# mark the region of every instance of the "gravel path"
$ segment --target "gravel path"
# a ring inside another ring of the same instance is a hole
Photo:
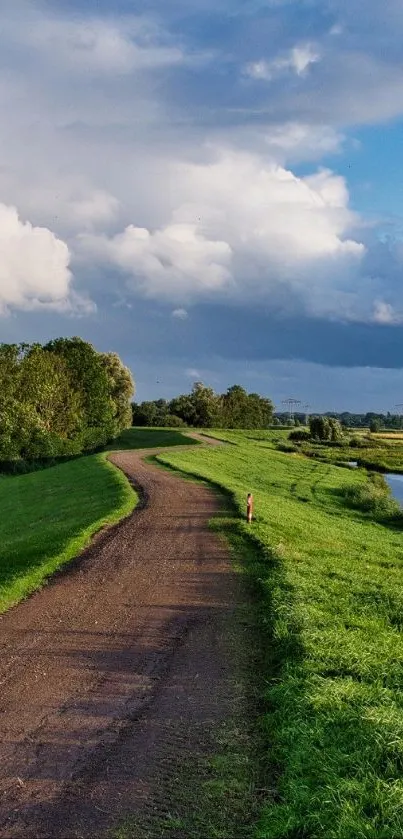
[[[144,463],[144,452],[119,452],[111,458],[142,490],[142,503],[128,519],[97,537],[90,548],[58,575],[45,588],[0,618],[0,839],[68,839],[99,837],[127,813],[144,814],[164,813],[174,792],[176,769],[186,755],[208,753],[213,732],[232,712],[236,691],[231,659],[231,639],[228,627],[238,596],[238,584],[223,542],[207,528],[208,520],[218,511],[221,502],[206,486],[185,481],[170,473]]]

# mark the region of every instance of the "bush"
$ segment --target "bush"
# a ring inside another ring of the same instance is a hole
[[[164,426],[170,428],[186,428],[187,426],[184,420],[180,417],[173,414],[167,414],[167,415],[164,421]]]
[[[389,519],[396,519],[403,518],[403,513],[399,504],[396,500],[391,497],[390,490],[381,474],[371,474],[367,482],[363,484],[345,486],[342,491],[345,498],[349,504],[365,513],[370,514],[375,520],[382,521]]]
[[[342,441],[343,437],[343,430],[339,421],[333,418],[325,416],[314,416],[310,418],[309,424],[311,437],[321,441]]]
[[[296,429],[288,434],[288,439],[293,441],[300,442],[305,442],[310,441],[311,437],[310,432],[304,429]]]
[[[291,444],[283,443],[278,443],[276,446],[277,450],[281,452],[288,453],[293,453],[298,451],[296,446]]]
[[[352,448],[367,448],[368,446],[368,441],[364,440],[364,438],[362,437],[352,437],[349,442],[349,446]]]
[[[371,440],[369,436],[357,436],[352,438],[349,442],[349,446],[353,448],[383,448],[386,441],[375,440],[373,439]]]
[[[99,425],[94,427],[87,427],[79,434],[79,445],[82,452],[93,452],[104,447],[107,443],[113,439],[113,432],[111,428],[103,428]]]

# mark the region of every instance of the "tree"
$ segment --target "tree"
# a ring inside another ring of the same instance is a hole
[[[99,357],[108,377],[110,399],[112,400],[113,412],[117,433],[132,425],[132,417],[131,400],[134,395],[135,387],[133,379],[130,370],[122,362],[118,354],[113,352],[108,353],[102,353]]]
[[[381,427],[381,423],[379,419],[373,418],[370,422],[370,427],[369,425],[370,431],[371,433],[375,433],[379,432]]]
[[[336,442],[342,440],[343,436],[342,426],[338,420],[328,416],[311,416],[309,422],[310,434],[312,438],[322,441],[329,441]]]
[[[73,437],[79,429],[81,420],[80,409],[80,395],[74,390],[68,368],[63,358],[53,353],[46,352],[39,345],[33,345],[21,361],[20,365],[18,387],[18,398],[20,402],[30,406],[37,416],[39,425],[45,432],[51,432],[62,437]]]
[[[139,404],[133,403],[132,410],[133,426],[158,426],[162,427],[165,426],[170,415],[167,400],[160,399],[155,401],[145,401]]]
[[[110,393],[110,384],[105,365],[92,345],[77,337],[72,338],[61,338],[51,341],[43,348],[47,351],[54,353],[64,359],[70,374],[73,388],[79,394],[80,408],[80,417],[82,445],[84,450],[96,448],[104,444],[113,437],[116,430],[114,419],[114,408]]]
[[[191,393],[178,396],[167,403],[163,400],[132,405],[134,425],[172,425],[170,418],[174,417],[179,419],[180,423],[193,427],[265,428],[269,427],[273,418],[273,405],[270,399],[265,398],[256,393],[247,393],[244,388],[239,385],[231,386],[223,396],[215,393],[213,389],[200,382],[196,382],[193,386]]]
[[[181,395],[171,400],[169,404],[169,410],[170,414],[174,415],[181,419],[186,425],[192,426],[196,425],[196,406],[191,394]]]
[[[328,423],[329,421],[330,439],[333,442],[337,442],[343,440],[343,431],[342,427],[340,423],[337,419],[333,418],[329,418]]]
[[[199,427],[215,427],[220,424],[221,416],[221,401],[213,389],[206,386],[201,382],[196,382],[193,387],[191,397],[195,412],[194,426]]]
[[[248,394],[244,388],[239,385],[234,385],[228,389],[226,393],[222,398],[222,420],[224,427],[231,428],[266,428],[271,424],[273,413],[273,406],[270,400],[255,393]]]
[[[223,425],[227,428],[249,428],[248,419],[249,406],[248,401],[248,394],[242,386],[238,385],[232,385],[223,397]]]
[[[328,417],[324,416],[311,416],[310,419],[309,425],[311,436],[315,439],[323,441],[326,440],[330,440],[330,430],[329,421]]]

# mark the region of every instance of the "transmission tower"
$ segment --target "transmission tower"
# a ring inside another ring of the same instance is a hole
[[[309,404],[305,404],[304,403],[303,408],[305,415],[305,423],[303,423],[307,426],[309,423],[309,412],[308,414],[309,408],[312,406]]]
[[[301,400],[299,400],[292,398],[287,398],[289,399],[282,400],[282,404],[285,405],[289,413],[289,417],[290,421],[294,421],[294,416],[295,408],[299,405],[301,404]]]

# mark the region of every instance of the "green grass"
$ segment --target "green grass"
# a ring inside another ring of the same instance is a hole
[[[197,441],[187,436],[183,433],[175,429],[134,427],[126,430],[111,444],[109,448],[114,451],[119,450],[147,448],[154,448],[181,445],[198,445]]]
[[[53,572],[77,555],[90,541],[92,536],[103,527],[115,523],[132,511],[138,498],[124,475],[107,461],[105,453],[78,458],[47,469],[16,476],[0,476],[0,614],[40,587]],[[128,429],[113,445],[113,450],[168,446],[195,442],[176,431],[160,429]]]
[[[89,542],[92,535],[104,525],[111,524],[130,513],[136,503],[136,496],[124,475],[107,462],[105,455],[101,454],[76,460],[26,475],[0,478],[0,613],[15,604],[39,587],[55,570],[78,554]]]
[[[306,455],[337,464],[342,464],[350,460],[357,461],[360,466],[381,472],[390,472],[403,473],[403,445],[401,440],[371,438],[371,435],[354,435],[346,438],[345,445],[338,447],[327,446],[311,442],[301,444],[300,450]]]
[[[403,835],[403,643],[403,541],[398,529],[373,520],[370,510],[361,509],[345,495],[346,482],[359,493],[369,480],[363,471],[348,471],[298,455],[275,452],[269,433],[254,441],[250,432],[224,432],[221,437],[238,444],[212,450],[198,449],[165,453],[160,459],[166,464],[212,481],[231,493],[240,517],[217,519],[215,525],[233,541],[246,532],[259,547],[259,561],[244,551],[244,571],[255,587],[256,612],[266,652],[260,675],[262,696],[265,706],[260,722],[265,740],[265,761],[277,793],[267,795],[255,833],[260,839],[396,839]],[[256,517],[250,529],[243,520],[246,494],[254,492]]]

